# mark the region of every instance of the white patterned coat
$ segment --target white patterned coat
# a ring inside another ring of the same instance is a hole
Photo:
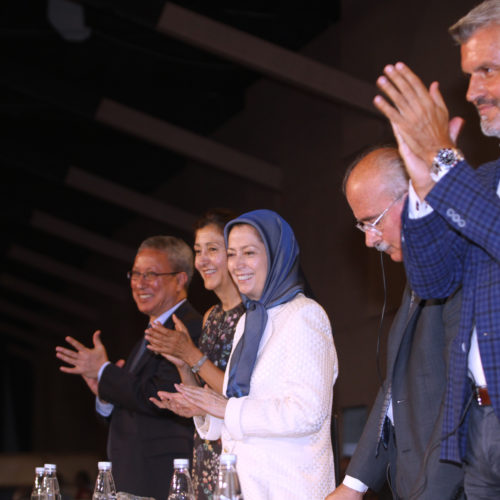
[[[333,389],[338,372],[338,364],[329,320],[324,310],[314,301],[300,294],[291,301],[268,310],[268,321],[260,343],[256,364],[251,379],[249,396],[229,399],[224,420],[209,416],[194,419],[200,435],[206,439],[215,439],[222,436],[223,452],[237,454],[237,467],[245,500],[321,500],[334,489],[334,470],[330,429]],[[245,318],[244,314],[236,327],[233,349],[243,333]],[[226,391],[228,370],[223,384]]]

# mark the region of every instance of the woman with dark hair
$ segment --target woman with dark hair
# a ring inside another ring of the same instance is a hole
[[[195,266],[204,281],[205,288],[214,291],[220,302],[207,311],[203,320],[203,328],[198,347],[194,345],[184,325],[174,316],[176,331],[168,330],[161,325],[155,324],[147,331],[146,338],[149,342],[148,348],[163,355],[177,366],[183,383],[196,385],[202,382],[207,384],[215,390],[221,392],[224,374],[231,348],[236,325],[244,310],[239,293],[227,270],[227,258],[223,232],[224,225],[235,216],[228,210],[216,209],[206,213],[195,225]],[[193,483],[197,500],[211,499],[214,492],[221,450],[220,440],[216,441],[203,440],[195,431],[192,469]],[[193,417],[190,405],[183,404],[184,400],[175,394],[159,392],[158,398],[150,399],[161,408],[169,409],[185,417]]]
[[[202,388],[183,384],[176,386],[185,399],[199,408],[195,421],[199,434],[207,439],[222,439],[224,451],[238,455],[237,465],[245,500],[286,500],[295,499],[322,500],[334,486],[334,468],[330,429],[333,389],[338,371],[337,359],[329,319],[320,305],[304,295],[299,269],[299,249],[292,230],[286,221],[273,211],[257,210],[243,215],[229,222],[225,228],[229,270],[242,296],[246,311],[237,326],[231,355],[224,379],[224,396],[206,386]]]

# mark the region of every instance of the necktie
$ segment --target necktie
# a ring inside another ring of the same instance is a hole
[[[139,361],[146,350],[146,345],[147,343],[145,338],[143,337],[141,344],[138,349],[129,366],[128,372],[133,372]],[[148,328],[152,327],[150,326],[152,325],[148,324]]]
[[[386,450],[388,445],[389,439],[389,435],[391,428],[391,422],[388,416],[388,410],[391,402],[392,394],[392,380],[389,380],[388,387],[384,397],[384,400],[380,417],[378,431],[379,429],[378,436],[379,438],[378,443],[378,446],[381,442]],[[410,292],[410,298],[408,311],[407,316],[407,320],[409,320],[412,312],[412,308],[416,300],[416,295],[412,289]]]

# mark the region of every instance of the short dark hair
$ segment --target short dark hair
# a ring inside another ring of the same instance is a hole
[[[223,233],[225,225],[230,221],[236,218],[237,214],[233,210],[225,208],[214,208],[208,210],[195,222],[194,227],[195,232],[209,225],[214,225]]]
[[[193,252],[187,243],[181,239],[173,236],[157,235],[148,238],[143,241],[138,248],[138,252],[147,249],[153,249],[161,251],[165,253],[174,271],[185,272],[187,276],[186,290],[192,278],[194,270],[194,257]]]

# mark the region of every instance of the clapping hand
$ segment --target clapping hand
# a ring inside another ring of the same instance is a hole
[[[384,69],[384,74],[378,78],[377,84],[387,97],[377,95],[374,100],[375,106],[389,119],[399,146],[399,150],[419,198],[423,199],[433,186],[434,182],[430,176],[430,170],[434,157],[441,148],[453,148],[464,122],[462,118],[456,117],[449,121],[449,112],[439,89],[438,82],[432,82],[428,90],[419,77],[404,64],[399,62],[394,65],[387,65]]]
[[[175,384],[175,388],[183,395],[188,402],[204,410],[204,412],[219,418],[224,418],[226,408],[228,399],[224,396],[205,385],[204,388],[182,384]]]
[[[156,406],[163,409],[167,409],[183,417],[190,418],[196,416],[203,416],[207,413],[205,411],[189,402],[181,393],[172,393],[164,391],[158,391],[158,395],[159,399],[152,397],[150,399]]]
[[[154,322],[150,328],[146,329],[146,333],[145,337],[148,342],[147,348],[157,353],[161,354],[168,359],[168,356],[173,356],[189,364],[189,355],[196,347],[193,342],[185,325],[175,315],[171,315],[175,325],[175,330],[169,329],[165,327],[158,322]]]
[[[101,330],[96,330],[93,335],[93,348],[88,348],[72,337],[68,336],[64,339],[74,348],[74,350],[59,346],[56,347],[56,357],[71,366],[61,366],[60,370],[66,373],[77,374],[81,375],[85,378],[96,379],[100,368],[108,359],[106,350],[100,339]]]

